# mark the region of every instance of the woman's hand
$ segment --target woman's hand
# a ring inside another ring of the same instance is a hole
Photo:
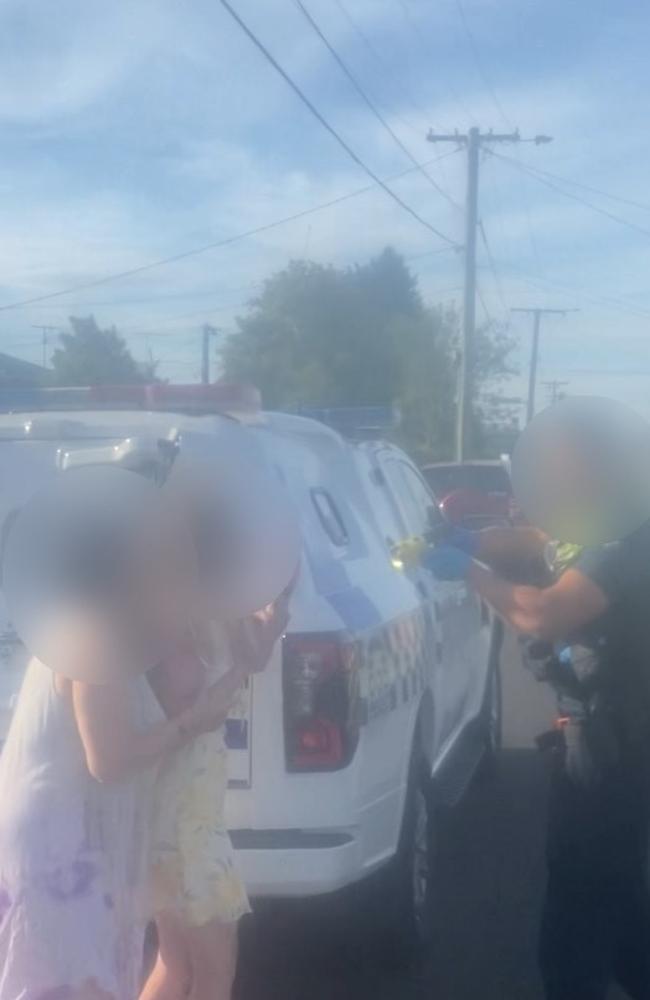
[[[231,669],[226,675],[211,685],[203,692],[193,706],[178,716],[179,726],[182,735],[190,739],[203,733],[215,731],[224,723],[228,716],[237,693],[243,682],[243,677],[241,673]]]
[[[227,630],[234,667],[242,672],[244,677],[263,671],[269,663],[276,643],[285,633],[290,619],[289,606],[291,591],[287,589],[276,601],[242,621],[229,625]]]

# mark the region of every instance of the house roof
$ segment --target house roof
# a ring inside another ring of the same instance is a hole
[[[18,387],[40,385],[47,383],[50,374],[48,370],[39,365],[12,356],[4,353],[0,353],[0,387]]]

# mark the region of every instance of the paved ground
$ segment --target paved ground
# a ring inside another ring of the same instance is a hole
[[[506,745],[498,773],[490,782],[477,785],[444,824],[441,834],[435,933],[430,956],[418,974],[398,975],[382,971],[380,957],[366,951],[357,933],[364,920],[363,904],[335,898],[319,904],[274,907],[253,919],[244,933],[238,1000],[484,1000],[542,1000],[534,959],[537,918],[544,877],[543,840],[546,777],[543,764],[531,744],[535,734],[546,726],[552,714],[552,699],[521,668],[512,642],[504,659],[504,733]]]

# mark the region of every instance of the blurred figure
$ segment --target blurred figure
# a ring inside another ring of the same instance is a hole
[[[518,444],[520,464],[513,472],[516,495],[530,521],[545,528],[489,528],[477,533],[454,528],[443,545],[425,550],[418,558],[441,580],[466,580],[503,620],[527,638],[528,652],[539,676],[551,683],[559,695],[558,727],[540,740],[553,756],[547,839],[548,880],[541,927],[540,962],[547,1000],[605,1000],[611,985],[617,982],[633,1000],[650,998],[650,911],[647,880],[650,797],[650,504],[647,486],[650,469],[648,428],[616,404],[576,400],[534,422]],[[520,563],[521,582],[512,582],[512,569]],[[531,585],[531,567],[537,566],[536,577],[543,585]]]
[[[79,620],[85,631],[82,644],[68,632],[69,648],[74,650],[74,678],[67,675],[61,631],[56,629],[56,670],[33,658],[29,664],[0,763],[0,999],[74,997],[83,1000],[130,1000],[137,995],[141,975],[152,786],[157,764],[223,720],[219,685],[165,720],[144,674],[149,663],[116,664],[115,678],[110,678],[103,632],[94,633],[85,611]],[[87,544],[87,534],[72,535],[59,547],[66,564],[66,608],[74,604],[81,588],[96,610],[110,608],[113,630],[124,628],[126,637],[118,646],[126,650],[132,638],[136,650],[159,646],[157,624],[168,611],[168,584],[152,589],[149,572],[143,571],[142,548],[134,549],[130,536],[105,522],[104,545]],[[152,532],[147,563],[164,581],[176,578]],[[167,625],[163,641],[171,640],[174,630]],[[102,683],[93,681],[101,661]],[[151,594],[161,595],[161,607]],[[21,578],[21,595],[28,590]]]
[[[244,886],[237,868],[223,813],[228,777],[224,724],[179,751],[163,768],[156,784],[154,818],[153,881],[159,948],[156,964],[141,995],[141,1000],[173,1000],[186,996],[194,1000],[230,1000],[236,970],[238,922],[250,909]],[[183,657],[174,657],[155,670],[150,680],[161,705],[170,717],[182,710],[186,699],[196,697],[208,683],[221,676],[224,687],[224,718],[251,674],[264,670],[274,647],[288,625],[288,592],[273,605],[246,621],[221,628],[204,626],[193,636]],[[187,659],[194,664],[188,671]]]
[[[251,910],[225,823],[224,806],[228,783],[228,753],[225,741],[225,718],[243,693],[251,675],[264,670],[289,621],[288,608],[300,552],[298,526],[282,490],[255,466],[240,466],[232,456],[211,468],[188,457],[176,467],[165,488],[188,524],[198,556],[200,584],[194,619],[183,653],[166,659],[151,675],[151,684],[164,711],[170,717],[183,710],[187,699],[202,698],[207,685],[220,683],[224,694],[222,724],[179,751],[161,769],[154,794],[152,886],[159,947],[156,962],[140,1000],[230,1000],[236,970],[238,921]],[[263,593],[263,610],[253,611]]]

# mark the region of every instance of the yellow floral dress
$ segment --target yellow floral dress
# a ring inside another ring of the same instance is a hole
[[[154,912],[172,912],[188,926],[202,926],[215,919],[224,923],[235,923],[250,910],[246,890],[237,869],[234,853],[224,819],[224,803],[228,782],[228,752],[225,742],[225,725],[215,731],[203,734],[175,754],[161,769],[156,783],[154,803],[152,878]],[[210,662],[206,664],[206,686],[219,679],[229,667],[229,654],[225,638],[215,632]]]

